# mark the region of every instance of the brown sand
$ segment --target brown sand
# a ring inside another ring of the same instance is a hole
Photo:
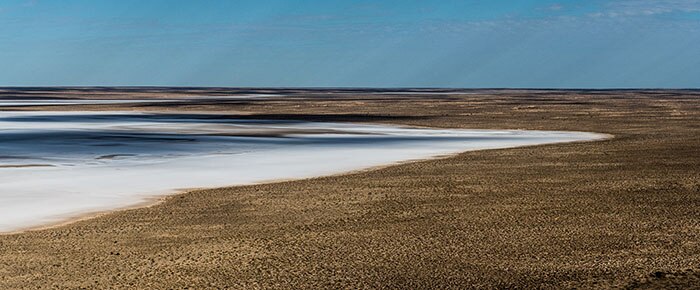
[[[183,104],[138,104],[126,109],[242,113],[254,118],[395,123],[433,127],[527,129],[592,131],[614,134],[617,138],[598,142],[561,144],[463,153],[450,158],[403,164],[355,174],[269,184],[195,191],[170,197],[163,203],[150,207],[121,211],[49,229],[0,236],[0,288],[83,288],[226,288],[297,288],[301,287],[352,288],[583,287],[665,288],[698,286],[700,279],[700,93],[691,91],[483,91],[478,95],[373,96],[366,91],[294,91],[295,97],[287,99],[213,102],[206,101]],[[71,109],[125,109],[121,106],[71,106]],[[139,92],[106,90],[98,93],[128,96]],[[40,94],[66,94],[62,91],[45,91]],[[79,93],[90,97],[89,88]],[[19,94],[11,89],[2,94]]]
[[[51,167],[54,165],[46,164],[22,164],[20,165],[0,165],[0,169],[3,168],[23,168],[42,167]]]

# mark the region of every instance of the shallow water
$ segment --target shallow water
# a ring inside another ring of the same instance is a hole
[[[182,189],[246,184],[283,179],[301,178],[340,173],[408,160],[421,159],[469,150],[500,148],[551,143],[601,139],[603,135],[580,132],[519,131],[507,130],[442,130],[409,128],[397,126],[267,120],[245,120],[222,116],[202,114],[154,114],[119,112],[79,113],[68,112],[0,112],[0,232],[9,231],[62,221],[78,214],[120,208],[138,204],[153,196],[168,194]]]

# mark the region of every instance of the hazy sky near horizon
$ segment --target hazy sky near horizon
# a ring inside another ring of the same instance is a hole
[[[448,0],[430,1],[420,0],[355,1],[325,0],[189,1],[167,0],[0,0],[0,86],[150,85],[161,86],[209,86],[394,87],[563,87],[576,88],[665,87],[700,88],[700,0],[522,0],[518,1]]]

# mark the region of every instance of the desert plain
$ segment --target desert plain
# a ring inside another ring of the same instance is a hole
[[[8,106],[1,110],[145,111],[150,112],[215,113],[244,119],[293,120],[396,124],[437,128],[550,130],[598,132],[614,136],[605,140],[467,152],[442,158],[406,163],[347,174],[246,186],[194,190],[171,196],[149,206],[98,214],[61,225],[0,235],[0,288],[246,288],[693,288],[700,284],[700,90],[451,90],[156,88],[2,88],[0,94],[3,99],[159,100],[133,103],[107,102],[54,106],[43,103]]]

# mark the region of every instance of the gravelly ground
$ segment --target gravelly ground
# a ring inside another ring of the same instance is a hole
[[[170,197],[163,203],[150,207],[121,211],[55,228],[0,236],[0,288],[185,288],[506,288],[567,287],[688,288],[700,285],[700,91],[471,91],[467,94],[439,95],[375,95],[365,90],[288,90],[289,98],[122,105],[70,106],[74,110],[99,110],[202,111],[265,118],[394,123],[435,127],[574,130],[615,134],[612,140],[463,153],[455,157],[399,165],[360,173],[263,185],[201,190]],[[105,96],[124,98],[184,94],[181,89],[113,89],[0,90],[0,96]],[[256,90],[192,89],[185,94],[226,94]],[[11,109],[57,109],[48,107],[15,107]]]

